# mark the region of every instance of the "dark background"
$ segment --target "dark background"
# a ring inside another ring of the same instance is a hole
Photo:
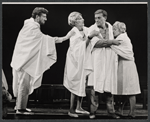
[[[148,61],[147,54],[148,49],[147,42],[147,4],[3,4],[2,7],[2,67],[9,85],[13,84],[12,83],[12,70],[10,64],[15,44],[18,34],[23,25],[24,20],[30,18],[32,12],[35,7],[45,7],[49,11],[47,23],[41,27],[42,32],[51,36],[62,36],[66,35],[71,28],[68,24],[68,15],[73,11],[77,11],[82,14],[85,21],[85,26],[90,27],[94,22],[94,12],[98,9],[103,9],[108,12],[108,16],[107,20],[111,25],[116,21],[121,21],[125,23],[127,27],[127,32],[132,42],[135,59],[135,61],[139,75],[141,88],[147,87],[147,59]],[[63,76],[67,50],[69,45],[69,40],[60,44],[56,44],[57,54],[57,62],[47,71],[44,74],[42,84],[63,84]]]

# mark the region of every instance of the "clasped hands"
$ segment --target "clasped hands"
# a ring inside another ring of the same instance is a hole
[[[59,37],[53,37],[53,38],[56,44],[57,43],[62,43],[63,42],[63,38]]]

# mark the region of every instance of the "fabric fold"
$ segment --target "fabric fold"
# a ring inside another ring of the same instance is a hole
[[[133,58],[134,54],[132,50],[132,45],[130,40],[127,35],[127,33],[125,33],[120,35],[115,39],[118,40],[122,40],[121,43],[122,44],[118,46],[112,45],[111,47],[117,54],[124,58],[128,60],[133,60],[134,62],[134,56]],[[123,41],[124,40],[126,41]]]
[[[70,38],[70,45],[67,53],[65,69],[64,74],[64,81],[63,85],[72,93],[78,96],[82,96],[82,97],[86,96],[85,90],[86,80],[86,76],[92,71],[92,67],[90,63],[91,58],[90,53],[91,55],[90,50],[86,49],[86,38],[84,39],[77,28],[75,27],[70,30],[75,32],[75,35]],[[85,26],[83,30],[85,34],[87,37],[87,31],[88,31],[86,27]]]
[[[88,84],[90,86],[94,86],[94,90],[101,93],[106,92],[116,93],[116,89],[114,85],[112,84],[117,84],[117,70],[118,58],[116,53],[110,48],[104,48],[106,47],[98,48],[94,48],[94,46],[97,42],[98,41],[102,41],[100,40],[104,38],[102,36],[100,32],[99,37],[93,37],[91,41],[92,49],[91,47],[92,53],[92,58],[93,72],[89,75]],[[108,26],[108,37],[106,37],[110,40],[113,39],[113,33],[111,23],[110,25],[107,21],[106,23]],[[90,27],[89,29],[89,33],[93,31],[94,30],[99,31],[99,29],[95,22],[95,24]]]
[[[31,18],[26,20],[25,19],[24,25],[20,32],[18,36],[11,63],[11,67],[12,67],[14,71],[18,72],[20,71],[22,72],[23,71],[27,73],[31,76],[30,85],[31,83],[30,94],[31,94],[35,88],[37,88],[41,85],[43,73],[47,70],[56,62],[57,58],[57,56],[55,46],[55,42],[53,38],[47,35],[43,34],[40,30],[40,25],[36,22],[35,22],[33,18]],[[17,73],[14,72],[13,75],[14,78],[13,79],[14,84],[13,87],[14,90],[17,89],[17,85],[19,81],[17,79]]]
[[[112,45],[111,48],[119,55],[118,64],[117,84],[114,84],[115,87],[116,85],[117,92],[113,94],[120,95],[132,95],[139,94],[141,93],[140,89],[139,80],[137,69],[134,60],[134,55],[132,47],[131,41],[128,36],[127,33],[122,33],[115,39],[120,40],[122,40],[120,45],[118,46],[116,46]]]

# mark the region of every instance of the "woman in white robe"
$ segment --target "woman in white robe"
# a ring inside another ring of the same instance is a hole
[[[67,53],[65,70],[64,73],[64,80],[63,85],[71,92],[70,105],[70,110],[68,113],[69,116],[74,117],[78,117],[78,114],[75,113],[88,114],[90,113],[82,109],[81,105],[82,103],[82,97],[85,97],[86,95],[85,91],[86,83],[86,76],[92,71],[92,67],[90,64],[90,54],[86,48],[89,43],[90,40],[87,38],[88,30],[84,25],[84,20],[79,12],[73,12],[69,15],[68,20],[68,22],[71,27],[72,25],[72,28],[65,37],[61,37],[56,41],[60,41],[60,42],[65,40],[70,39],[70,43],[69,48]],[[77,99],[77,103],[76,110],[74,110],[74,102],[76,97]]]
[[[126,32],[126,27],[124,23],[118,21],[114,23],[113,28],[113,33],[117,40],[122,40],[120,45],[118,46],[112,45],[111,48],[117,53],[119,57],[118,64],[118,75],[117,90],[117,95],[128,95],[129,100],[130,104],[130,111],[128,116],[132,118],[136,117],[135,116],[134,109],[135,111],[136,99],[136,94],[140,94],[141,92],[140,90],[139,79],[136,66],[134,60],[134,55],[132,47],[131,41],[128,36]]]

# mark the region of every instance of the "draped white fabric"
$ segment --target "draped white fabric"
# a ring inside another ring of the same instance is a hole
[[[11,66],[16,72],[23,71],[27,73],[31,76],[31,80],[30,82],[31,86],[30,95],[36,87],[37,89],[41,84],[43,73],[47,70],[55,63],[57,58],[56,55],[55,42],[53,38],[47,35],[44,35],[40,30],[40,25],[36,22],[35,22],[33,18],[32,18],[25,20],[24,25],[20,32],[19,33],[14,50],[12,59]],[[13,76],[13,80],[14,84],[13,85],[13,89],[15,90],[17,86],[18,80],[16,73],[14,71]]]
[[[127,33],[123,33],[119,35],[116,39],[117,40],[122,40],[121,43],[122,44],[118,46],[112,45],[111,47],[117,54],[124,58],[129,60],[133,60],[134,62],[134,54],[132,49],[132,45],[130,40],[127,35]]]
[[[134,55],[132,47],[131,41],[128,36],[127,33],[123,33],[119,35],[116,39],[118,40],[122,40],[120,45],[118,46],[116,46],[112,45],[111,48],[120,56],[118,64],[118,83],[116,87],[117,87],[117,93],[115,94],[124,95],[138,94],[142,92],[140,90],[139,79],[137,70],[134,60]]]
[[[90,48],[87,48],[86,50],[86,39],[88,31],[88,30],[85,26],[83,30],[83,31],[85,35],[85,38],[80,34],[79,30],[75,27],[73,27],[71,31],[74,31],[75,33],[70,39],[70,45],[67,54],[66,60],[66,64],[64,74],[64,83],[63,83],[66,88],[72,93],[73,93],[78,96],[85,96],[86,94],[85,95],[86,80],[86,76],[91,72],[92,72],[91,58],[90,54],[91,56]]]
[[[118,58],[116,53],[109,47],[105,48],[106,47],[100,48],[94,48],[94,44],[95,46],[96,42],[102,40],[100,39],[104,39],[103,38],[101,34],[99,36],[102,38],[95,37],[91,40],[91,44],[93,48],[92,51],[92,60],[93,68],[94,72],[90,74],[88,81],[88,85],[90,86],[94,86],[94,90],[101,93],[106,92],[116,93],[117,87],[116,89],[117,79],[117,72]],[[109,33],[109,39],[113,39],[113,34],[112,27],[107,21]],[[89,33],[93,31],[94,30],[99,31],[99,29],[96,24],[93,24],[89,29]]]

